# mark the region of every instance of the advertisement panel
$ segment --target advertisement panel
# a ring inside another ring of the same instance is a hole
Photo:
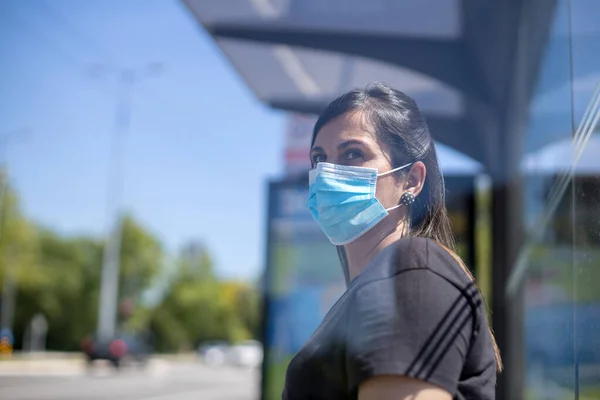
[[[287,365],[293,356],[310,337],[328,311],[345,289],[345,282],[335,248],[322,233],[305,206],[308,194],[308,184],[305,180],[301,182],[274,182],[269,185],[269,216],[267,230],[267,266],[265,274],[265,306],[263,338],[265,355],[263,369],[262,399],[269,400],[281,398]]]

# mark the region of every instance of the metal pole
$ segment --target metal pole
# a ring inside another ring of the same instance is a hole
[[[125,70],[120,73],[119,80],[119,98],[116,112],[115,127],[112,145],[108,187],[108,205],[110,218],[115,220],[109,228],[107,240],[104,250],[101,280],[101,285],[99,311],[97,331],[98,340],[107,341],[114,337],[116,328],[116,316],[119,286],[120,255],[122,230],[122,218],[120,206],[124,149],[123,143],[124,137],[129,127],[131,115],[130,98],[135,76],[132,70]]]
[[[116,113],[115,124],[115,130],[112,144],[107,198],[109,218],[114,224],[108,228],[107,241],[104,249],[101,282],[97,331],[98,340],[105,341],[112,339],[115,335],[116,325],[117,306],[119,293],[119,278],[122,231],[122,224],[121,199],[124,152],[123,139],[129,128],[131,116],[131,93],[133,85],[138,77],[138,73],[142,75],[147,74],[154,75],[161,72],[162,63],[154,62],[148,64],[138,71],[127,69],[119,71],[119,96]],[[101,66],[95,70],[107,69]]]

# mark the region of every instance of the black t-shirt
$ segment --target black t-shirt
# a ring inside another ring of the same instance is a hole
[[[352,281],[347,290],[330,310],[312,336],[293,358],[288,367],[283,395],[283,400],[329,399],[356,399],[359,385],[372,377],[383,375],[401,375],[423,380],[448,390],[457,399],[491,400],[495,398],[496,367],[493,347],[484,307],[474,284],[451,255],[434,241],[422,238],[405,238],[382,250],[359,276]]]

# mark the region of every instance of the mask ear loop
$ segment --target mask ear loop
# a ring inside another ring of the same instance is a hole
[[[398,204],[398,205],[388,208],[384,211],[387,211],[388,212],[398,208],[404,205],[402,204]]]
[[[409,213],[410,211],[410,207],[414,201],[415,197],[413,195],[413,200],[409,202],[404,202],[402,198],[401,197],[400,203],[395,206],[386,209],[386,211],[390,211],[400,207],[401,206],[406,206],[406,207]]]
[[[390,208],[386,209],[386,212],[393,210],[402,206],[406,206],[405,218],[407,233],[407,235],[410,235],[411,231],[411,214],[412,206],[411,208],[412,203],[406,204],[405,204],[401,202],[401,203],[397,205]]]
[[[410,203],[406,204],[401,202],[401,203],[397,205],[386,210],[386,211],[390,211],[394,209],[398,208],[401,206],[405,206],[406,208],[405,216],[404,217],[406,225],[406,233],[409,237],[412,230],[412,220],[411,215],[412,207],[412,203]]]
[[[409,163],[402,166],[398,167],[386,172],[378,174],[377,176],[379,177],[384,176],[388,174],[392,173],[405,168],[413,164],[411,163]]]
[[[409,163],[393,169],[389,171],[379,174],[378,173],[378,177],[384,176],[388,174],[392,173],[405,168],[412,165],[412,163]],[[404,205],[405,204],[400,203],[395,206],[389,208],[384,211],[388,212],[391,211]],[[409,209],[408,205],[407,208]]]

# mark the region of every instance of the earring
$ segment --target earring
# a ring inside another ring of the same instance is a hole
[[[410,192],[404,192],[400,199],[400,204],[407,206],[410,206],[415,200],[415,196]]]

